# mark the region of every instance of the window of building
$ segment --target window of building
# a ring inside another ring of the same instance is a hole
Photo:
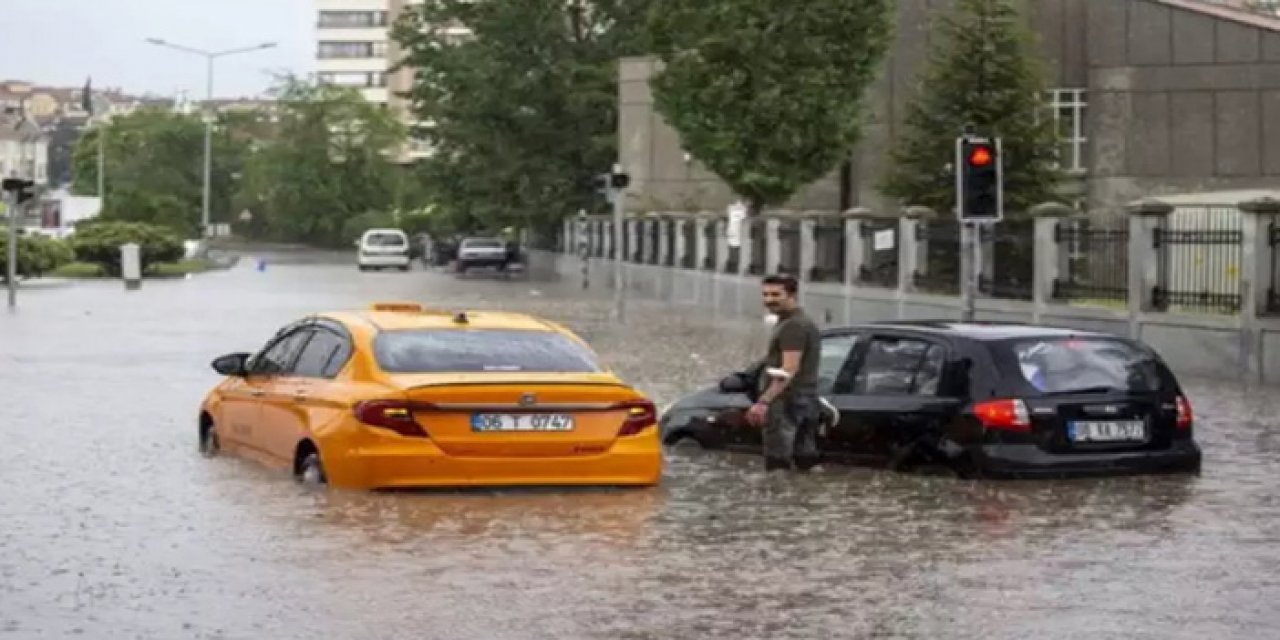
[[[1060,88],[1050,90],[1048,107],[1053,119],[1059,142],[1057,167],[1068,172],[1086,172],[1086,144],[1088,140],[1085,134],[1085,110],[1087,106],[1085,89]]]
[[[388,12],[384,11],[322,11],[319,15],[318,28],[329,29],[358,28],[369,28],[384,27],[388,25]]]
[[[344,42],[326,41],[319,43],[318,58],[323,59],[366,58],[378,58],[385,57],[387,52],[387,43],[382,41],[374,42],[362,42],[358,41]]]
[[[382,72],[320,72],[317,76],[318,81],[325,84],[350,87],[365,88],[386,87],[387,83],[386,73]]]

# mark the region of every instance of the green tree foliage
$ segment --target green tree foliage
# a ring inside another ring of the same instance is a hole
[[[608,169],[617,158],[617,58],[644,51],[644,15],[650,0],[529,0],[518,2],[473,2],[466,0],[428,0],[396,26],[395,36],[408,53],[404,64],[415,71],[416,82],[409,95],[417,121],[431,124],[419,132],[437,151],[422,173],[445,227],[498,229],[509,225],[553,230],[563,216],[579,209],[600,207],[590,177]],[[452,27],[465,25],[474,36],[459,39]]]
[[[139,222],[128,222],[102,220],[79,224],[70,241],[76,260],[99,265],[108,276],[119,276],[121,272],[121,246],[131,242],[140,246],[141,266],[144,272],[156,264],[174,262],[184,257],[184,249],[181,238],[171,230],[163,226]]]
[[[39,236],[19,235],[16,271],[21,278],[39,277],[71,262],[74,256],[69,246],[61,240]],[[0,282],[6,278],[7,270],[8,238],[7,234],[0,234]]]
[[[767,206],[782,204],[800,188],[824,176],[846,158],[859,139],[863,122],[863,95],[875,77],[890,41],[894,3],[890,0],[813,0],[806,2],[779,2],[772,0],[655,0],[650,16],[651,37],[664,67],[652,81],[656,108],[680,134],[685,148],[745,199],[754,214]]]
[[[935,30],[938,35],[920,84],[921,92],[908,108],[905,133],[893,147],[890,172],[881,185],[883,192],[907,204],[924,205],[944,213],[952,211],[955,198],[954,139],[970,124],[978,134],[1002,137],[1005,210],[1009,217],[1024,215],[1028,208],[1053,196],[1061,174],[1054,167],[1056,144],[1053,120],[1042,111],[1046,82],[1030,28],[1020,10],[1024,3],[1017,0],[959,0],[954,12],[941,16]]]
[[[204,126],[199,117],[160,109],[145,109],[113,119],[108,126],[87,131],[75,149],[73,192],[79,195],[97,195],[98,175],[98,137],[105,132],[105,147],[107,196],[102,218],[110,220],[134,221],[158,224],[190,238],[199,234],[202,213]],[[235,120],[224,117],[215,130],[213,169],[211,175],[211,212],[225,212],[229,209],[234,178],[242,169],[249,147],[236,137]]]
[[[404,128],[390,112],[366,101],[353,89],[323,85],[317,86],[290,79],[276,90],[275,135],[259,142],[245,169],[237,204],[249,209],[259,220],[258,230],[268,237],[325,246],[348,246],[353,239],[345,233],[348,220],[370,211],[388,211],[393,206],[401,169],[393,163],[405,139]]]

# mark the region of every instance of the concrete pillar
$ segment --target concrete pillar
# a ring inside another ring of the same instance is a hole
[[[860,282],[862,269],[866,263],[866,244],[863,238],[863,219],[856,213],[852,213],[844,219],[844,243],[845,247],[844,274],[843,282],[847,286],[853,286]]]
[[[1060,203],[1047,202],[1032,208],[1030,212],[1034,221],[1033,250],[1033,324],[1040,324],[1048,305],[1053,301],[1056,281],[1069,275],[1064,261],[1069,257],[1068,252],[1062,250],[1057,241],[1056,227],[1074,214],[1074,210]]]
[[[1167,219],[1174,209],[1172,205],[1159,200],[1145,199],[1130,203],[1126,208],[1129,215],[1128,284],[1129,333],[1131,338],[1141,339],[1140,315],[1154,308],[1153,292],[1159,281],[1161,255],[1153,245],[1154,234]]]
[[[1238,205],[1242,213],[1242,247],[1240,268],[1242,303],[1240,314],[1241,332],[1240,354],[1242,370],[1249,372],[1250,379],[1265,383],[1265,354],[1263,346],[1264,339],[1259,316],[1267,311],[1271,292],[1273,274],[1270,253],[1276,249],[1270,243],[1271,225],[1280,221],[1280,200],[1267,197],[1244,202]]]
[[[657,263],[662,266],[667,265],[670,258],[671,250],[669,238],[671,223],[669,219],[664,217],[657,220],[658,237],[657,248]]]
[[[640,253],[641,243],[641,235],[643,227],[642,222],[635,217],[631,217],[626,220],[628,227],[627,252],[628,260],[638,263],[643,261],[643,257]]]
[[[799,232],[799,280],[803,283],[809,282],[812,278],[812,273],[816,263],[816,255],[817,251],[816,234],[817,221],[811,218],[806,218],[800,221]]]
[[[922,220],[918,218],[903,217],[899,221],[898,244],[899,264],[898,291],[903,294],[911,293],[915,290],[914,275],[921,267],[921,255],[918,251],[919,243],[916,236]]]
[[[756,231],[749,218],[742,224],[741,235],[741,246],[739,252],[739,260],[736,273],[744,276],[748,274],[748,269],[754,258],[754,235]]]
[[[771,217],[765,220],[765,250],[764,275],[774,274],[779,271],[779,265],[781,257],[780,234],[781,221],[777,218]]]
[[[613,223],[605,220],[602,224],[602,232],[604,235],[602,243],[603,249],[603,257],[606,259],[613,259],[614,240]]]
[[[715,270],[716,273],[725,273],[727,268],[729,256],[729,250],[726,233],[727,231],[727,219],[721,218],[715,218],[712,223],[715,230],[713,238],[717,248]]]
[[[674,254],[673,265],[677,268],[685,268],[688,264],[689,253],[693,248],[688,245],[686,233],[687,233],[687,226],[692,222],[686,218],[677,218],[672,221],[672,232],[674,235]]]

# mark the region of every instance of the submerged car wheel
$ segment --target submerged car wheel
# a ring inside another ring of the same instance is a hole
[[[216,427],[209,418],[202,417],[202,422],[200,430],[199,445],[199,452],[206,457],[215,457],[220,451],[220,442]]]
[[[295,476],[298,481],[305,485],[322,485],[327,484],[327,477],[319,453],[313,450],[304,453],[297,467]]]

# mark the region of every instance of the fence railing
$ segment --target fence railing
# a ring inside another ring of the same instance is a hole
[[[1204,313],[1236,313],[1241,309],[1243,300],[1239,270],[1241,265],[1243,236],[1240,213],[1235,208],[1212,207],[1194,207],[1177,211],[1154,230],[1152,242],[1157,254],[1157,283],[1152,291],[1152,307],[1158,311],[1177,311]]]
[[[857,281],[863,285],[887,288],[896,288],[899,284],[899,236],[900,226],[897,220],[865,220],[861,222],[860,237],[855,240],[862,243],[864,260],[859,270]]]
[[[1055,227],[1054,241],[1057,245],[1062,264],[1059,277],[1054,280],[1052,295],[1055,300],[1108,303],[1125,302],[1128,298],[1128,252],[1129,232],[1127,227],[1111,227],[1095,225],[1088,220],[1059,221]]]
[[[1124,219],[1090,218],[1055,217],[1051,211],[1036,213],[1047,217],[1008,220],[983,230],[978,295],[999,298],[1093,304],[1158,312],[1236,314],[1246,309],[1280,316],[1280,202],[1260,199],[1229,206],[1173,206],[1154,200],[1132,203]],[[615,244],[611,221],[601,216],[589,221],[566,221],[561,244],[576,253],[585,245],[589,257],[606,259],[629,246],[628,258],[644,264],[759,276],[774,272],[794,274],[808,282],[853,283],[865,287],[896,288],[903,279],[917,292],[953,296],[960,295],[960,225],[952,219],[913,215],[907,219],[860,216],[855,220],[823,214],[776,219],[759,218],[743,221],[744,247],[726,252],[727,218],[688,217],[674,219],[649,216],[634,218],[623,228],[622,241]],[[1036,281],[1041,269],[1048,269],[1048,281]],[[858,230],[851,237],[845,228]]]

